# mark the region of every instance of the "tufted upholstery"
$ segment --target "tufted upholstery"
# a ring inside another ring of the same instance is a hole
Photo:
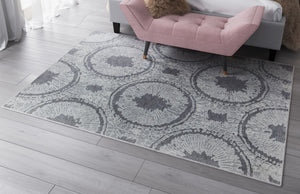
[[[154,20],[145,6],[144,0],[124,0],[121,4],[121,8],[129,22],[139,39],[151,42],[155,42],[169,45],[223,55],[228,56],[232,56],[251,36],[257,29],[259,27],[264,10],[264,7],[258,6],[253,7],[246,10],[231,18],[225,18],[221,17],[204,15],[195,13],[189,13],[182,16],[174,15],[165,16]]]
[[[188,37],[197,41],[213,42],[222,43],[220,34],[222,30],[223,30],[228,19],[227,18],[223,18],[211,16],[206,16],[198,14],[193,13],[189,13],[184,16],[180,16],[172,15],[163,17],[159,19],[154,19],[148,31],[150,33],[162,33],[167,36],[174,36],[179,37],[184,36]]]

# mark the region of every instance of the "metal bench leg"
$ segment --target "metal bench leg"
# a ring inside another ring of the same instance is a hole
[[[146,41],[145,42],[145,46],[143,58],[144,59],[148,58],[147,57],[148,52],[150,44],[150,42]]]
[[[120,23],[117,23],[113,22],[113,27],[114,33],[120,33]]]
[[[223,73],[224,75],[228,75],[227,72],[227,57],[225,56],[223,56],[223,68],[224,72]]]
[[[276,50],[270,49],[269,52],[269,60],[271,61],[275,61],[276,56],[277,52]]]

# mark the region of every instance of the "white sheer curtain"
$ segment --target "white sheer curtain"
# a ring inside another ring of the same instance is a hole
[[[73,6],[78,4],[80,0],[21,0],[22,6],[23,9],[25,13],[26,23],[26,28],[29,29],[35,29],[42,28],[44,23],[50,21],[55,17],[59,16],[61,10],[72,7]]]
[[[24,22],[21,9],[20,2],[19,0],[0,0],[0,51],[6,48],[8,41],[18,41],[21,39],[22,35],[22,30],[24,26]]]

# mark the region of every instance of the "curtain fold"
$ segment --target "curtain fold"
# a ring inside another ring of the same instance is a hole
[[[18,41],[20,40],[22,36],[22,32],[24,25],[24,20],[22,14],[21,6],[19,0],[0,0],[0,51],[6,48],[8,41]]]
[[[51,21],[54,18],[59,16],[61,10],[69,8],[75,5],[79,4],[79,0],[23,0],[21,1],[26,1],[27,7],[27,11],[25,11],[26,15],[26,26],[27,30],[30,29],[35,29],[42,28],[44,23]]]

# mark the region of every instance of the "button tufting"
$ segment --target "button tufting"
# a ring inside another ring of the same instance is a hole
[[[136,34],[155,42],[159,41],[166,44],[202,51],[211,52],[223,55],[233,55],[239,47],[244,44],[245,40],[240,38],[240,36],[249,37],[254,33],[256,29],[246,26],[255,20],[259,24],[261,20],[254,11],[249,14],[248,11],[242,14],[234,16],[234,19],[207,15],[207,16],[194,13],[186,14],[182,16],[170,15],[154,21],[150,21],[151,15],[147,14],[149,18],[138,10],[139,11],[133,12],[124,6],[127,6],[126,4],[121,4],[121,8],[124,8],[125,12],[135,25],[132,25]],[[136,0],[134,2],[138,5],[137,8],[142,4],[138,4],[143,0]],[[230,24],[233,22],[239,22],[243,25]],[[154,32],[156,34],[164,34],[161,36],[153,36]],[[260,15],[263,15],[263,7],[260,12]],[[133,13],[140,17],[138,19]],[[127,5],[131,9],[131,5]],[[142,30],[140,27],[146,28]],[[132,9],[136,7],[133,5]],[[249,30],[247,32],[243,29]],[[257,29],[258,25],[255,26]],[[228,25],[224,24],[228,23]]]

